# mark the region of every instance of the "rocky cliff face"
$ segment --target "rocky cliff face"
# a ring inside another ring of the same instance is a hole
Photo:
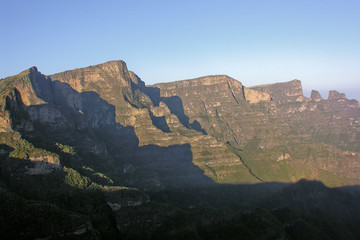
[[[356,176],[352,173],[352,169],[359,169],[360,166],[341,151],[346,150],[359,152],[359,137],[360,131],[358,123],[360,115],[358,104],[355,100],[347,100],[344,95],[331,90],[329,94],[329,99],[324,100],[317,91],[313,91],[310,99],[303,96],[301,82],[297,80],[248,88],[242,86],[244,94],[239,94],[236,88],[231,90],[232,86],[241,86],[239,82],[231,85],[219,80],[228,78],[223,76],[208,76],[203,87],[188,80],[173,83],[159,84],[151,86],[158,89],[159,98],[171,108],[176,109],[175,101],[185,109],[183,115],[190,117],[187,122],[198,122],[205,132],[223,142],[228,142],[236,148],[242,149],[242,158],[244,162],[256,176],[265,181],[273,180],[286,181],[294,181],[300,177],[315,179],[331,178],[333,183],[340,181],[338,177],[352,181],[358,181]],[[268,169],[272,169],[272,173],[261,172],[265,165]],[[306,148],[309,153],[298,152],[297,148]],[[327,157],[320,157],[324,150]],[[199,79],[193,81],[198,84]],[[340,157],[342,164],[338,164]]]
[[[225,75],[203,77],[195,79],[145,86],[144,82],[134,73],[129,71],[123,61],[112,61],[106,63],[47,76],[43,75],[34,67],[16,76],[1,80],[1,91],[3,96],[0,125],[2,132],[19,131],[23,136],[46,149],[56,149],[59,143],[71,146],[84,156],[94,154],[112,168],[111,172],[125,185],[146,188],[194,186],[211,185],[215,183],[249,183],[265,181],[295,181],[303,177],[322,180],[331,185],[341,185],[360,182],[358,173],[360,158],[360,115],[358,101],[346,99],[345,95],[331,90],[328,99],[322,99],[318,92],[313,91],[310,98],[303,97],[301,82],[297,80],[248,88],[238,81]]]
[[[299,102],[304,100],[301,82],[298,80],[291,80],[293,81],[282,83],[278,83],[265,85],[255,86],[250,88],[256,90],[263,92],[269,93],[274,101],[279,103],[294,102]]]
[[[68,84],[73,89],[79,93],[88,92],[95,92],[103,99],[107,101],[108,103],[118,107],[130,108],[132,104],[140,103],[147,104],[150,102],[146,95],[141,94],[140,89],[144,87],[144,84],[138,76],[132,72],[129,72],[126,65],[123,61],[111,61],[106,63],[79,69],[72,70],[56,74],[49,76],[53,80]],[[124,112],[117,112],[117,115],[122,115]]]
[[[115,114],[112,114],[114,108],[109,104],[100,98],[96,92],[87,92],[79,93],[66,83],[59,82],[43,75],[34,67],[16,77],[18,78],[13,79],[7,88],[14,88],[17,94],[17,98],[13,97],[9,99],[12,95],[9,95],[7,103],[13,113],[20,111],[20,107],[13,108],[15,101],[26,113],[21,120],[17,118],[20,123],[25,117],[29,117],[31,121],[39,122],[50,126],[60,128],[60,127],[73,128],[98,127],[104,125],[110,125],[115,123]]]
[[[15,87],[10,89],[3,92],[4,101],[0,112],[1,117],[0,122],[0,126],[1,132],[9,132],[13,130],[11,129],[18,130],[32,130],[33,128],[32,124],[29,120],[27,114],[24,109],[25,108],[24,104],[21,99],[21,96],[19,92]]]
[[[346,99],[344,94],[331,90],[328,99],[322,99],[318,92],[313,91],[310,99],[302,96],[301,83],[297,81],[250,88],[227,76],[210,76],[189,80],[146,86],[135,73],[128,71],[123,61],[113,61],[107,63],[48,76],[44,76],[34,67],[14,76],[0,80],[0,182],[1,212],[2,229],[8,238],[90,238],[111,239],[162,236],[167,239],[186,236],[196,237],[223,236],[223,228],[230,229],[230,238],[235,231],[239,236],[258,236],[258,222],[266,227],[261,237],[278,236],[282,238],[298,236],[298,229],[304,229],[318,238],[328,238],[329,233],[337,239],[359,239],[358,200],[360,195],[356,186],[343,189],[330,189],[317,182],[301,181],[296,184],[287,184],[303,178],[320,180],[330,186],[338,186],[360,184],[360,110],[358,101]],[[238,231],[239,227],[246,231]]]
[[[176,114],[184,110],[180,108],[174,112],[162,101],[157,101],[155,105],[147,94],[148,91],[141,79],[133,73],[128,71],[124,62],[120,61],[114,61],[103,64],[57,74],[47,77],[38,72],[36,68],[30,69],[28,73],[16,80],[12,84],[24,86],[18,91],[19,105],[24,107],[24,111],[31,124],[35,124],[35,129],[27,129],[23,131],[31,139],[33,135],[39,139],[41,131],[49,131],[52,141],[59,141],[72,142],[72,146],[98,155],[107,159],[108,162],[115,162],[120,166],[131,166],[132,171],[128,172],[121,178],[127,185],[150,188],[155,187],[193,185],[207,185],[212,184],[214,180],[227,182],[227,176],[214,169],[235,166],[237,171],[243,172],[242,176],[248,176],[249,182],[258,180],[254,179],[236,154],[231,151],[228,146],[198,129],[196,123],[190,127],[182,122],[182,116]],[[106,139],[101,140],[95,135],[84,132],[74,136],[72,132],[77,131],[91,131],[97,128]],[[236,95],[242,94],[242,85],[230,81],[228,85],[235,84]],[[9,121],[4,120],[3,130],[17,129],[8,125]],[[134,176],[143,176],[143,179],[134,179]],[[26,99],[27,105],[21,102],[22,98]],[[82,141],[73,141],[80,137]],[[11,112],[18,112],[13,107]],[[23,117],[19,122],[25,122]],[[123,174],[122,168],[118,174]]]
[[[223,142],[229,142],[234,146],[240,148],[244,147],[249,139],[253,139],[256,129],[261,132],[264,127],[268,127],[263,123],[271,124],[268,116],[253,110],[259,106],[253,103],[269,102],[271,96],[267,93],[246,88],[239,82],[227,76],[209,76],[193,80],[188,80],[171,83],[159,84],[151,86],[158,91],[156,95],[152,93],[153,99],[159,99],[167,104],[170,109],[186,124],[198,124],[207,133],[215,137]],[[175,112],[183,108],[185,112]]]
[[[328,100],[346,100],[346,97],[344,93],[339,93],[339,92],[335,90],[331,90],[329,91]]]
[[[100,85],[104,87],[104,89],[96,89],[100,92],[104,94],[108,92],[112,87],[118,88],[119,87],[129,87],[131,83],[130,75],[126,65],[123,61],[111,61],[106,63],[79,69],[72,70],[52,75],[51,74],[51,78],[55,80],[59,80],[59,79],[63,82],[68,83],[72,88],[78,92],[90,91],[94,90],[96,86]]]
[[[312,90],[310,99],[313,101],[319,102],[319,101],[323,100],[323,99],[318,91],[314,90]]]
[[[249,88],[243,87],[244,91],[245,99],[251,103],[258,103],[262,101],[269,101],[271,100],[271,96],[270,94],[265,92],[259,91]]]

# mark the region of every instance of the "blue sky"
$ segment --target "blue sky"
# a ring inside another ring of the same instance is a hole
[[[226,0],[210,1],[195,0],[139,1],[135,0],[121,1],[61,0],[32,1],[0,0],[0,78],[15,74],[35,65],[44,75],[118,59],[125,61],[130,69],[140,76],[148,84],[185,79],[214,74],[226,74],[240,81],[246,86],[301,79],[306,96],[312,88],[320,90],[323,97],[327,97],[328,90],[335,89],[346,93],[348,97],[360,99],[360,1],[354,0],[293,0],[262,0],[234,1]]]

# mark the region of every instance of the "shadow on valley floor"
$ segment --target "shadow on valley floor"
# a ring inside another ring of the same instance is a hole
[[[139,141],[132,127],[125,127],[115,121],[115,107],[104,100],[95,92],[78,92],[65,83],[53,81],[48,77],[41,75],[31,80],[38,98],[44,100],[47,104],[25,106],[25,109],[33,123],[34,127],[33,132],[25,128],[20,131],[22,136],[35,146],[59,154],[61,163],[78,169],[87,166],[104,172],[116,180],[117,184],[138,187],[142,189],[151,189],[154,185],[158,188],[169,187],[194,186],[200,187],[214,185],[214,181],[204,175],[203,171],[192,163],[193,157],[189,144],[175,145],[164,147],[153,145],[139,146]],[[59,146],[65,146],[74,152],[67,152]],[[185,116],[182,111],[177,110],[177,114]]]

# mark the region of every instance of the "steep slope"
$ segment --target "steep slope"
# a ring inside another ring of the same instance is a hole
[[[144,83],[133,73],[128,70],[124,61],[111,61],[106,63],[68,71],[49,76],[53,80],[68,84],[71,88],[80,93],[83,92],[96,92],[99,96],[110,104],[116,107],[116,114],[117,118],[121,118],[132,105],[137,106],[148,105],[152,102],[143,94],[139,91],[144,87]]]
[[[80,91],[94,91],[98,92],[100,97],[115,106],[116,118],[117,122],[125,126],[131,126],[134,130],[139,142],[139,146],[156,145],[163,147],[167,147],[180,144],[186,146],[188,154],[182,154],[183,157],[179,156],[175,156],[172,152],[168,158],[178,159],[173,163],[189,160],[197,166],[201,168],[204,174],[216,181],[223,182],[237,182],[241,181],[250,182],[257,182],[258,180],[252,176],[236,154],[229,150],[227,145],[218,141],[212,136],[206,135],[198,128],[189,126],[181,112],[183,112],[182,106],[176,106],[176,112],[164,102],[148,96],[152,89],[147,89],[141,79],[131,72],[128,72],[125,63],[121,61],[114,61],[82,69],[79,69],[50,76],[55,80],[58,80],[69,84]],[[134,157],[142,159],[146,157],[154,158],[158,159],[165,158],[166,155],[159,156],[151,147],[145,147],[150,149],[142,153],[136,152]],[[237,177],[233,175],[230,176],[221,170],[223,168],[233,168],[233,171],[239,173]],[[242,92],[241,86],[236,90]],[[129,162],[126,164],[133,164]]]
[[[344,95],[331,91],[328,100],[324,100],[315,91],[310,99],[303,96],[301,83],[298,79],[289,82],[264,85],[250,88],[246,88],[239,82],[227,76],[209,76],[197,79],[158,84],[151,86],[152,90],[149,94],[155,102],[160,100],[166,103],[172,112],[183,118],[185,122],[191,127],[191,122],[200,125],[201,129],[221,141],[230,143],[241,157],[245,166],[249,168],[253,174],[263,181],[295,181],[302,178],[319,179],[330,185],[339,185],[359,182],[360,178],[356,174],[360,168],[359,161],[360,111],[358,102],[354,100],[347,100]],[[176,112],[179,106],[183,107],[184,113]]]
[[[360,221],[358,214],[359,191],[357,186],[332,190],[317,182],[301,181],[295,184],[277,183],[272,181],[293,182],[301,178],[318,179],[331,186],[359,184],[359,106],[357,101],[346,99],[345,95],[332,90],[325,100],[314,90],[309,100],[303,96],[299,80],[247,89],[238,81],[227,76],[209,76],[191,80],[147,86],[119,60],[48,76],[43,75],[34,67],[14,76],[0,80],[0,230],[0,239],[59,238],[84,239],[165,239],[174,238],[217,239],[241,238],[322,239],[358,239],[360,235],[358,228]]]
[[[296,102],[303,101],[304,99],[301,82],[298,80],[293,80],[288,82],[271,84],[255,86],[250,88],[251,89],[263,92],[269,93],[271,96],[273,101],[278,102],[276,103]]]
[[[309,99],[302,95],[302,89],[300,81],[295,80],[290,82],[273,84],[265,86],[253,87],[253,89],[262,90],[269,93],[277,104],[277,110],[289,126],[291,131],[295,131],[294,138],[303,138],[309,140],[315,140],[319,142],[330,143],[345,150],[349,150],[359,152],[360,150],[359,140],[360,126],[359,122],[360,116],[360,112],[359,103],[355,100],[348,100],[345,96],[345,94],[341,94],[336,91],[330,91],[328,99],[323,99],[317,91],[313,91]]]
[[[104,164],[113,166],[110,174],[116,177],[121,184],[143,188],[174,187],[212,185],[214,181],[223,182],[258,182],[259,180],[250,173],[239,157],[224,143],[219,142],[213,137],[183,124],[179,118],[162,102],[157,102],[158,106],[154,106],[152,100],[148,97],[145,85],[134,73],[128,71],[124,62],[120,61],[113,61],[102,64],[65,72],[46,77],[33,68],[26,73],[20,75],[12,84],[18,93],[19,97],[18,104],[22,110],[24,118],[15,118],[19,123],[9,127],[10,120],[5,120],[4,129],[17,130],[31,142],[44,149],[53,149],[59,144],[71,146],[78,152],[85,156],[90,153],[104,159]],[[13,107],[7,111],[13,113],[20,112]],[[224,169],[231,169],[236,174],[230,175]],[[28,123],[32,127],[20,128],[24,123]],[[21,102],[23,98],[27,105]]]
[[[111,61],[106,63],[56,74],[46,77],[34,67],[16,76],[2,80],[3,97],[1,126],[2,131],[18,131],[27,139],[45,149],[54,148],[57,143],[68,145],[85,154],[94,154],[112,167],[111,173],[123,184],[145,188],[205,185],[220,183],[251,183],[265,181],[294,181],[304,178],[321,180],[332,186],[358,183],[360,128],[359,121],[360,117],[358,101],[347,100],[345,96],[335,91],[330,92],[329,99],[325,100],[315,91],[309,99],[302,95],[301,82],[297,80],[248,88],[236,80],[224,75],[206,77],[156,85],[146,87],[139,77],[129,71],[123,61]]]
[[[191,124],[200,126],[209,134],[224,142],[230,142],[237,147],[243,147],[249,139],[252,139],[256,131],[265,131],[266,124],[270,124],[269,116],[251,110],[252,105],[246,101],[246,93],[251,94],[241,83],[227,76],[209,76],[191,80],[187,80],[169,83],[158,84],[151,86],[153,90],[149,95],[156,101],[164,101],[170,109],[175,114],[186,124]],[[269,100],[269,96],[265,94],[256,91],[252,91],[253,96],[258,95],[260,100]],[[178,112],[177,109],[181,109],[183,106],[184,112]],[[251,98],[256,100],[256,97]]]

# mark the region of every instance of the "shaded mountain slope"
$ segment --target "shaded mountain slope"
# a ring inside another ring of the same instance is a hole
[[[1,238],[8,239],[50,238],[93,239],[236,239],[240,237],[247,239],[359,239],[359,196],[358,186],[332,189],[318,182],[305,181],[289,184],[303,178],[320,180],[333,187],[359,183],[359,106],[357,101],[346,99],[344,95],[332,90],[326,100],[314,91],[309,99],[303,96],[299,81],[247,88],[235,79],[222,75],[148,86],[137,76],[128,70],[124,61],[112,61],[107,63],[45,76],[34,67],[14,76],[0,80],[0,213]]]
[[[124,61],[112,61],[106,63],[47,76],[43,75],[34,67],[17,75],[1,81],[2,98],[1,127],[3,132],[18,131],[30,141],[45,149],[50,141],[54,147],[58,142],[105,159],[108,165],[114,164],[113,172],[128,185],[131,181],[134,186],[142,187],[150,185],[158,187],[168,185],[169,181],[161,168],[169,170],[169,163],[174,170],[184,163],[188,163],[179,179],[182,184],[188,172],[191,185],[202,185],[203,181],[192,181],[190,168],[199,169],[198,175],[220,183],[252,183],[264,181],[277,181],[290,182],[304,178],[321,180],[328,185],[333,186],[359,183],[359,157],[360,117],[358,101],[349,100],[342,94],[331,91],[328,99],[323,99],[315,91],[309,99],[302,95],[301,82],[297,80],[248,88],[244,87],[240,82],[225,75],[204,77],[195,79],[159,84],[147,87],[138,76],[128,70]],[[142,182],[131,180],[138,174],[145,176]],[[155,162],[150,168],[148,162]],[[173,186],[181,186],[174,181]],[[44,128],[48,133],[44,135]]]
[[[29,141],[42,148],[47,149],[55,148],[58,143],[71,146],[79,152],[95,154],[109,165],[113,165],[113,175],[125,182],[122,183],[132,186],[148,188],[170,186],[194,186],[213,183],[208,177],[216,181],[227,181],[227,175],[222,175],[221,168],[233,167],[235,171],[240,173],[235,181],[255,182],[259,181],[251,175],[239,158],[226,144],[218,141],[213,137],[191,128],[182,124],[178,117],[170,111],[166,104],[161,103],[155,106],[147,95],[145,86],[135,74],[128,72],[124,63],[120,61],[116,61],[82,69],[75,70],[47,77],[38,72],[36,68],[31,68],[25,76],[19,75],[17,79],[13,80],[12,85],[18,95],[17,99],[7,99],[7,106],[3,111],[15,114],[22,112],[24,117],[15,118],[17,122],[13,121],[11,128],[18,131]],[[169,176],[174,177],[180,175],[177,179],[167,180]],[[16,108],[12,106],[15,101],[20,106]],[[26,94],[31,91],[34,96]],[[200,169],[194,172],[190,169]],[[175,175],[170,171],[177,172]]]
[[[303,97],[301,83],[297,80],[248,88],[244,87],[241,83],[227,76],[208,76],[202,78],[166,83],[156,84],[150,88],[149,96],[155,101],[160,99],[168,105],[170,109],[184,109],[183,113],[177,113],[173,110],[176,115],[188,117],[185,122],[199,124],[203,131],[223,142],[228,142],[255,176],[264,181],[295,181],[302,178],[317,179],[323,181],[330,186],[359,183],[358,172],[360,168],[359,161],[360,112],[359,103],[355,100],[347,100],[345,95],[331,90],[328,99],[322,99],[318,93],[313,92],[312,98]]]

